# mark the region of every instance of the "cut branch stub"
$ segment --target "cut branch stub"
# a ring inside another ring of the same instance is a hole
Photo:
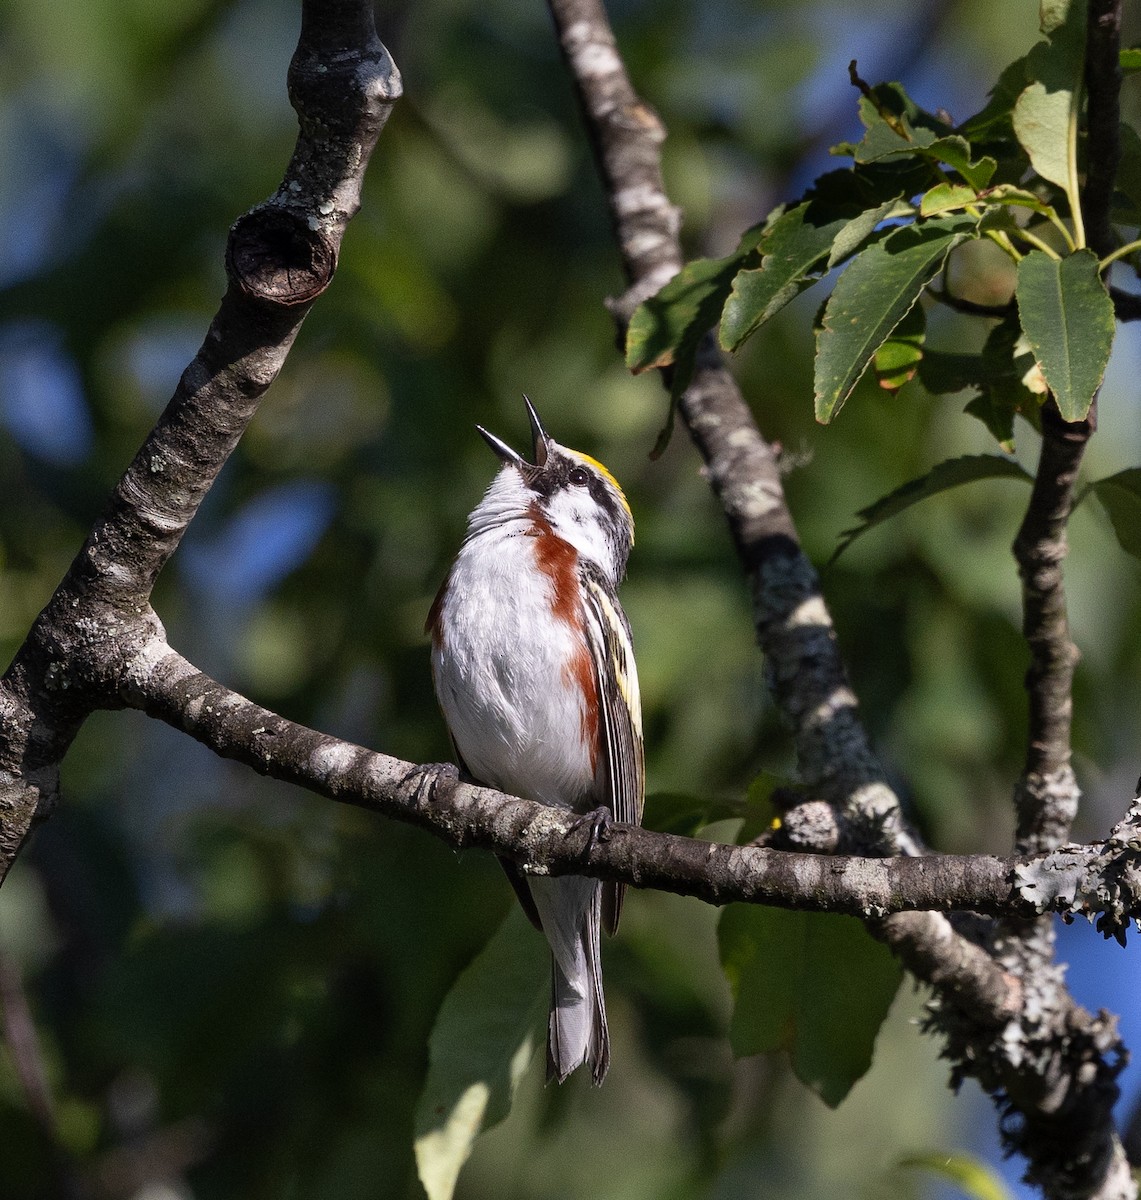
[[[336,244],[322,232],[310,227],[302,216],[270,202],[245,214],[232,225],[226,253],[226,271],[231,281],[249,299],[289,307],[312,302],[331,282],[337,264]]]

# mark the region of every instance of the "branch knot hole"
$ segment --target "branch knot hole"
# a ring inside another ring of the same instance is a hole
[[[240,217],[231,229],[226,256],[227,274],[248,298],[279,306],[290,307],[310,302],[323,292],[331,280],[336,268],[336,248],[328,238],[297,213],[275,204],[267,204],[254,209]]]

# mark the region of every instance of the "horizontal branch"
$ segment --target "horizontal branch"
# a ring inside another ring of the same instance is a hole
[[[991,915],[1032,916],[1046,911],[1100,915],[1107,932],[1119,933],[1141,906],[1141,871],[1134,870],[1141,844],[1141,804],[1105,844],[1066,847],[1050,854],[1007,858],[949,855],[884,858],[829,856],[708,842],[615,823],[608,838],[591,844],[590,832],[574,814],[463,782],[450,764],[417,765],[369,750],[293,722],[263,708],[202,673],[161,639],[156,637],[130,667],[122,692],[123,701],[180,729],[224,757],[244,763],[259,773],[427,830],[457,849],[477,847],[511,858],[535,875],[579,874],[687,895],[718,905],[741,901],[809,911],[846,913],[867,918],[899,912],[968,910]]]

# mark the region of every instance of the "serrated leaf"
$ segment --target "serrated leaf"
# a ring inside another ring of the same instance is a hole
[[[754,255],[766,231],[761,225],[745,232],[733,254],[717,259],[698,259],[688,263],[654,295],[640,305],[631,318],[626,341],[626,364],[635,373],[667,366],[684,358],[689,360],[691,372],[693,355],[703,335],[716,324],[735,276]]]
[[[1021,323],[1064,420],[1075,421],[1084,418],[1102,381],[1112,346],[1115,329],[1114,306],[1100,275],[1097,257],[1090,250],[1080,250],[1059,261],[1039,250],[1032,250],[1018,264],[1016,295]]]
[[[902,217],[915,216],[914,206],[897,196],[874,208],[864,211],[847,222],[835,236],[826,264],[829,270],[845,260],[862,247],[872,236],[883,222]]]
[[[1019,415],[1040,433],[1040,409],[1045,395],[1031,390],[1026,384],[1026,378],[1040,377],[1040,372],[1030,351],[1029,344],[1016,318],[1012,314],[991,329],[980,357],[981,371],[972,384],[981,392],[967,404],[964,411],[984,423],[1006,453],[1012,453],[1014,445],[1014,417]]]
[[[913,102],[900,83],[880,83],[871,89],[869,94],[860,95],[859,115],[866,132],[860,143],[841,143],[831,148],[830,154],[851,156],[857,163],[867,164],[894,157],[910,157],[945,133],[949,133],[949,127],[931,114],[925,112]]]
[[[775,223],[760,245],[762,257],[759,267],[743,270],[736,276],[721,319],[720,340],[723,349],[734,352],[760,327],[795,297],[818,281],[820,274],[859,249],[885,220],[914,213],[914,208],[896,196],[852,216],[850,203],[839,216],[835,206],[815,199],[792,208]]]
[[[988,478],[1013,478],[1032,483],[1032,476],[1014,460],[990,455],[977,455],[960,457],[942,462],[924,476],[911,480],[856,513],[862,524],[841,532],[841,539],[829,562],[834,562],[859,536],[924,499],[954,487]]]
[[[870,937],[858,919],[834,914],[800,913],[736,903],[723,912],[718,932],[721,961],[735,998],[729,1041],[738,1058],[779,1049],[788,1052],[795,1075],[831,1106],[837,1106],[871,1064],[876,1035],[889,1009],[903,972],[888,950]]]
[[[926,313],[921,304],[915,304],[874,354],[873,365],[879,386],[885,390],[895,393],[914,377],[924,356],[924,347],[926,331]]]
[[[948,1154],[934,1153],[910,1156],[901,1160],[899,1166],[923,1169],[938,1175],[954,1184],[972,1200],[1013,1200],[1012,1195],[998,1175],[990,1168],[973,1157],[963,1153]]]
[[[924,217],[961,209],[971,205],[982,207],[994,206],[1021,207],[1047,217],[1057,217],[1056,209],[1030,190],[1009,184],[1002,184],[976,192],[961,185],[943,183],[935,186],[924,195],[921,202],[921,212]]]
[[[548,954],[544,941],[531,927],[517,904],[487,945],[459,977],[444,1001],[429,1039],[429,1074],[416,1109],[414,1146],[418,1175],[430,1200],[451,1200],[460,1170],[470,1154],[477,1135],[501,1121],[509,1111],[517,1085],[542,1041],[549,988]]]
[[[1010,184],[1002,184],[983,191],[978,198],[979,203],[990,205],[1003,205],[1015,207],[1022,207],[1044,216],[1057,216],[1056,209],[1032,191]]]
[[[817,279],[811,273],[821,265],[835,236],[848,220],[810,201],[796,206],[776,220],[760,246],[762,257],[758,266],[741,270],[733,278],[721,318],[719,338],[723,349],[734,351],[760,326]]]
[[[985,155],[975,161],[970,143],[961,134],[951,132],[946,123],[915,105],[899,83],[879,84],[861,97],[859,111],[867,132],[860,143],[842,143],[831,148],[831,153],[849,155],[859,164],[868,164],[903,158],[918,158],[932,165],[945,164],[960,174],[969,186],[977,190],[987,185],[997,169],[996,159]]]
[[[1134,557],[1141,559],[1141,468],[1130,468],[1095,482],[1087,489],[1098,498],[1109,518],[1118,542],[1125,551]]]
[[[1085,4],[1064,0],[1058,5],[1042,5],[1042,30],[1050,35],[1048,40],[1036,44],[1026,56],[1025,69],[1029,82],[1016,101],[1012,115],[1013,130],[1038,174],[1068,191],[1076,174],[1076,135],[1085,49]]]
[[[854,389],[875,352],[915,302],[920,293],[941,268],[949,250],[977,232],[977,221],[967,217],[937,219],[901,229],[868,247],[851,262],[838,281],[827,304],[818,337],[815,370],[816,418],[823,423],[830,421]]]

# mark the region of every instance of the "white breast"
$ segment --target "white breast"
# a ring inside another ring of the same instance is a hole
[[[433,647],[432,664],[438,697],[458,752],[477,780],[503,791],[548,804],[581,809],[594,784],[591,755],[583,740],[584,701],[569,664],[584,651],[584,643],[567,622],[551,616],[550,581],[536,569],[535,538],[527,534],[531,523],[519,519],[469,536],[452,569]]]

